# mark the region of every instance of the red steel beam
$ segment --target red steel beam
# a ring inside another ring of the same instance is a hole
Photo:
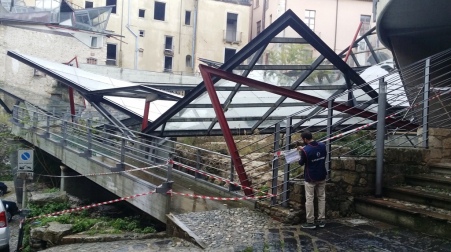
[[[350,45],[345,57],[344,62],[347,63],[347,61],[350,55],[353,48],[353,46],[355,42],[360,31],[361,27],[363,23],[364,22],[360,22],[360,23],[356,32]]]
[[[72,87],[70,87],[68,88],[69,94],[70,107],[71,115],[71,119],[73,122],[74,117],[76,112],[75,111],[74,91]],[[65,64],[70,65],[71,61],[75,61],[76,64],[76,68],[79,68],[78,59],[76,55],[75,57],[70,60],[70,61]]]
[[[226,142],[228,149],[233,161],[233,164],[240,180],[240,184],[248,188],[243,188],[243,190],[246,196],[251,196],[254,194],[250,188],[251,184],[244,169],[241,159],[232,134],[227,121],[225,117],[224,112],[221,105],[219,100],[210,74],[206,69],[200,68],[200,71],[215,112]]]
[[[297,100],[309,103],[313,105],[316,104],[327,109],[328,105],[324,99],[304,94],[288,89],[279,87],[269,84],[224,71],[203,65],[200,65],[199,68],[204,75],[209,76],[213,75],[227,80],[243,84],[244,85],[273,93]],[[345,105],[341,103],[333,102],[332,106],[334,110],[357,116],[375,121],[377,121],[377,113],[363,110],[358,108]],[[392,118],[387,118],[386,122],[394,127],[403,128],[410,130],[416,129],[417,125],[412,124],[408,121],[400,120]]]
[[[147,127],[148,123],[148,117],[150,106],[150,101],[145,100],[147,101],[145,101],[145,106],[144,111],[142,123],[142,131]]]

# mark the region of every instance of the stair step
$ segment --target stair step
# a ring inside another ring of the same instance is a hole
[[[425,187],[420,188],[406,187],[394,187],[390,188],[384,188],[384,195],[390,198],[407,201],[434,207],[442,208],[447,210],[451,210],[451,192],[440,191],[436,189],[424,188]]]
[[[366,217],[373,218],[378,220],[405,227],[430,234],[449,238],[451,235],[451,212],[446,210],[436,209],[433,211],[424,205],[417,205],[407,202],[400,201],[387,198],[368,198],[356,198],[355,201],[356,212]]]
[[[443,189],[447,190],[451,190],[451,176],[439,174],[419,174],[417,175],[405,175],[405,181],[408,185],[419,186],[435,188]]]
[[[434,164],[429,164],[429,167],[430,171],[434,173],[438,173],[442,174],[451,175],[451,163],[432,163]]]

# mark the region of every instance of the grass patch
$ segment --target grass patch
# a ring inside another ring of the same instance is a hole
[[[60,190],[60,188],[53,187],[55,188],[50,188],[43,190],[43,193],[53,193],[61,191]]]
[[[146,226],[139,216],[119,218],[105,217],[92,217],[90,213],[86,210],[83,211],[49,217],[43,217],[32,223],[25,225],[23,245],[24,247],[23,251],[27,252],[32,251],[30,247],[30,232],[31,228],[36,227],[45,226],[51,222],[58,222],[64,224],[73,224],[72,233],[76,233],[85,232],[89,235],[102,234],[118,234],[126,232],[131,232],[144,234],[155,233],[156,229],[152,226]],[[64,210],[70,208],[69,203],[48,203],[42,206],[31,204],[29,205],[30,211],[29,217],[34,217]]]

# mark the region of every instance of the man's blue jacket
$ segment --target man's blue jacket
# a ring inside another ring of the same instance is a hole
[[[325,166],[326,154],[327,154],[326,147],[324,143],[319,143],[315,141],[312,141],[302,149],[301,154],[301,158],[299,162],[300,166],[305,165],[304,170],[304,178],[306,182],[313,182],[325,180],[327,176],[327,171]]]

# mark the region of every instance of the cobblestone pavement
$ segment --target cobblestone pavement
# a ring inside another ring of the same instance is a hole
[[[283,225],[260,213],[246,209],[230,209],[184,214],[176,216],[204,242],[208,245],[207,251],[263,251],[268,252],[275,251],[360,251],[451,251],[451,239],[443,239],[431,237],[424,234],[393,226],[380,222],[359,217],[355,218],[340,219],[328,221],[325,228],[317,228],[312,230],[301,229],[299,225]]]

